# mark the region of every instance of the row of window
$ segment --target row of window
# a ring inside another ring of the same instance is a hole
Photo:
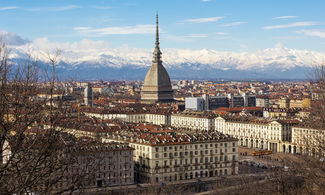
[[[195,152],[193,153],[193,151],[188,152],[187,151],[183,153],[184,152],[164,153],[164,158],[167,158],[168,156],[172,158],[174,153],[174,157],[178,157],[178,153],[180,157],[183,157],[183,155],[188,156],[189,153],[192,157],[194,153],[194,155],[199,155],[199,151],[200,153],[200,155],[206,155],[218,154],[218,150],[216,149],[214,150],[209,150],[211,151],[207,150],[203,151],[204,150],[198,151],[194,151]],[[159,158],[159,153],[156,153],[155,156],[155,158]],[[232,152],[236,152],[236,148],[232,148]],[[226,153],[228,152],[226,147],[224,150],[225,154]],[[220,149],[220,154],[224,153],[223,152],[223,149]]]
[[[186,159],[181,159],[169,160],[169,163],[168,160],[163,161],[163,166],[168,166],[187,165],[195,163],[195,164],[202,163],[211,163],[216,162],[227,161],[229,160],[227,155],[223,156],[222,155],[220,156],[210,157],[206,157]],[[156,167],[160,166],[159,160],[155,162]],[[236,155],[232,155],[232,160],[235,161],[236,159]]]
[[[184,180],[198,178],[207,177],[220,176],[224,175],[228,175],[228,170],[226,169],[222,170],[221,168],[220,170],[216,170],[211,172],[205,171],[195,172],[188,174],[189,173],[181,174],[178,175],[176,173],[174,176],[164,177],[164,181],[171,181]],[[159,177],[155,177],[155,182],[160,182],[162,181],[159,181]],[[234,172],[230,173],[233,174],[234,174]]]
[[[194,145],[195,149],[202,148],[206,148],[206,149],[210,147],[210,148],[213,147],[217,148],[218,146],[221,147],[228,147],[228,143],[219,143],[221,144],[215,143],[216,144],[209,143],[211,144],[198,144]],[[177,151],[178,149],[182,150],[184,146],[185,150],[189,149],[188,148],[188,145],[183,146],[181,145],[179,146],[174,146],[174,150]],[[173,147],[171,146],[167,147],[166,145],[164,148],[164,151],[167,151],[167,149],[172,150],[173,150]],[[159,147],[156,147],[155,150],[157,152],[159,152]],[[234,146],[235,148],[236,144],[234,141],[232,144],[233,148]],[[189,148],[193,149],[193,145],[189,145]]]

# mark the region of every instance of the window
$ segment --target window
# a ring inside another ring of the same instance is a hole
[[[235,142],[233,142],[233,147],[235,147]]]
[[[155,155],[156,158],[159,158],[159,154],[157,152]]]
[[[236,148],[234,148],[233,147],[232,152],[236,152]]]
[[[164,153],[164,157],[167,157],[167,153]]]
[[[215,148],[219,147],[218,146],[217,142],[215,145]]]
[[[234,154],[232,157],[232,160],[236,160],[236,156]]]
[[[164,147],[164,151],[167,151],[167,147]]]
[[[227,147],[227,143],[225,143],[224,146]]]

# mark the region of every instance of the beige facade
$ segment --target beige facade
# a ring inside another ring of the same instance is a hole
[[[217,117],[215,120],[215,130],[233,136],[239,140],[239,145],[242,146],[251,148],[266,149],[272,150],[276,152],[282,151],[281,146],[281,142],[291,142],[292,134],[292,127],[293,123],[281,121],[280,120],[276,121],[265,121],[267,120],[251,121],[242,119],[242,120],[238,119],[236,120],[231,118],[227,119],[222,117]]]
[[[214,118],[207,116],[198,115],[192,114],[172,114],[171,117],[171,126],[178,128],[183,128],[195,130],[199,130],[210,131],[215,129],[214,126],[215,125]]]
[[[235,139],[226,136],[213,139],[206,138],[206,140],[189,142],[187,143],[174,143],[158,144],[140,143],[143,141],[139,140],[135,142],[129,142],[130,146],[134,148],[135,174],[135,179],[140,182],[148,183],[155,183],[170,182],[182,180],[186,180],[209,177],[238,174],[238,150],[237,139],[236,139]],[[103,142],[118,141],[117,139],[104,138]]]
[[[170,123],[170,115],[165,114],[147,113],[145,115],[145,122],[147,123],[151,123],[157,125],[169,125]]]
[[[157,125],[170,125],[170,115],[166,114],[152,113],[113,113],[109,114],[100,113],[84,112],[85,115],[89,117],[95,117],[106,120],[107,119],[111,119],[109,120],[116,119],[121,120],[126,122],[141,123],[145,122],[146,123],[151,123]]]
[[[287,146],[287,150],[289,150],[288,152],[304,154],[308,154],[312,155],[321,154],[323,157],[325,154],[324,155],[325,148],[325,130],[320,129],[316,129],[305,127],[293,127],[292,130],[292,144]]]

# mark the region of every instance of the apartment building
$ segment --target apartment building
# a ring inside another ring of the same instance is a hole
[[[146,113],[145,116],[145,122],[147,123],[151,123],[157,125],[169,125],[170,123],[170,116],[169,114],[159,113]]]
[[[67,166],[67,171],[64,173],[66,180],[57,184],[56,188],[62,188],[65,184],[65,182],[69,183],[74,181],[75,176],[80,177],[79,184],[82,188],[93,188],[125,185],[129,185],[134,183],[134,172],[133,151],[134,149],[127,145],[115,142],[107,143],[102,143],[94,141],[89,141],[89,137],[86,144],[82,144],[82,146],[69,151],[75,153],[72,155],[76,156],[76,162]]]
[[[278,152],[282,151],[281,147],[283,142],[291,142],[292,136],[292,126],[299,123],[297,121],[273,120],[265,120],[243,117],[216,117],[215,120],[215,130],[233,136],[239,140],[239,145],[242,146],[251,148],[268,149]]]
[[[325,154],[324,152],[325,148],[325,130],[321,129],[317,129],[304,126],[296,126],[292,127],[292,144],[288,145],[283,145],[285,151],[292,153],[306,154],[313,155],[317,155],[324,156]]]
[[[195,179],[199,178],[238,174],[238,140],[230,136],[225,135],[219,132],[194,134],[184,133],[180,131],[166,130],[149,130],[145,128],[141,129],[135,129],[116,132],[107,137],[102,139],[105,142],[115,141],[126,142],[135,149],[134,153],[135,169],[135,177],[137,182],[152,183],[171,182],[175,181]]]
[[[147,113],[139,112],[111,112],[113,113],[105,112],[97,112],[91,111],[93,112],[87,111],[89,112],[83,112],[86,116],[90,117],[94,117],[105,120],[110,119],[116,119],[121,120],[126,122],[139,123],[144,123],[142,122],[150,123],[158,125],[169,125],[170,123],[170,116],[168,113],[160,112],[152,113],[154,112],[145,112]]]
[[[173,114],[169,117],[171,117],[170,121],[171,121],[170,125],[177,128],[183,128],[187,129],[196,130],[211,131],[215,129],[214,126],[214,119],[215,115],[211,113],[207,113],[201,112],[203,113],[195,112],[184,112],[177,114]]]

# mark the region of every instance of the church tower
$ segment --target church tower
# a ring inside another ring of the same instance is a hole
[[[170,78],[166,70],[162,64],[161,55],[162,54],[159,47],[159,40],[158,17],[158,13],[156,16],[156,37],[155,48],[153,54],[152,66],[150,68],[146,75],[142,89],[141,94],[141,101],[150,103],[157,102],[163,102],[172,101],[173,99],[173,92],[171,86]]]

